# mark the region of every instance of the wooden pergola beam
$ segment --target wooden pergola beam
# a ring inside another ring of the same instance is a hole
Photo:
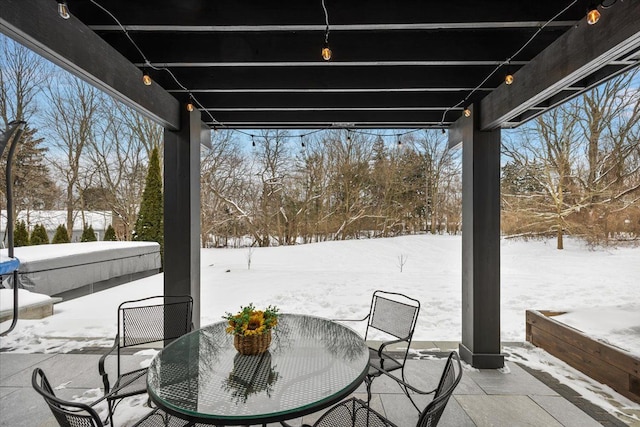
[[[58,15],[56,2],[48,0],[4,0],[0,9],[0,31],[89,83],[169,129],[178,130],[180,125],[179,114],[180,104],[174,97],[157,84],[146,86],[141,81],[142,73],[139,69],[72,15],[69,19],[65,20]]]
[[[564,34],[517,72],[512,85],[501,85],[483,99],[480,105],[480,130],[488,130],[498,128],[529,109],[544,101],[558,92],[592,73],[606,63],[616,59],[640,47],[640,1],[618,1],[610,8],[603,11],[600,21],[594,25],[588,25],[584,18],[576,26]]]

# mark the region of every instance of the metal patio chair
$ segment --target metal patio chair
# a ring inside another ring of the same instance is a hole
[[[371,386],[374,379],[381,375],[381,370],[388,372],[400,370],[402,380],[406,382],[404,370],[405,365],[420,309],[420,304],[418,300],[399,293],[376,290],[373,294],[369,313],[362,319],[356,321],[367,321],[367,325],[364,340],[370,339],[372,334],[376,333],[383,336],[384,340],[378,348],[370,348],[370,368],[365,380],[369,402],[371,398]],[[400,355],[396,355],[387,349],[391,344],[407,343]],[[402,388],[415,406],[407,390]],[[355,321],[342,319],[341,321]]]
[[[59,425],[63,427],[104,427],[104,424],[94,407],[99,403],[105,400],[109,396],[104,396],[90,404],[67,401],[57,397],[44,372],[39,368],[35,368],[32,374],[32,386],[44,399],[54,416]],[[147,414],[140,420],[135,423],[133,427],[181,427],[187,425],[187,421],[169,415],[158,409],[154,409]]]
[[[422,391],[386,372],[381,372],[387,374],[396,381],[404,384],[402,386],[421,394],[434,394],[434,397],[420,413],[416,427],[436,427],[452,394],[462,377],[462,366],[457,352],[451,352],[448,357],[437,388],[428,392]],[[336,405],[321,416],[313,426],[314,427],[399,427],[381,414],[369,407],[367,403],[357,398],[353,397]],[[305,423],[302,427],[311,427]]]
[[[124,348],[157,342],[161,342],[163,346],[175,339],[193,330],[192,316],[193,308],[193,300],[190,295],[185,296],[155,296],[142,299],[123,302],[118,309],[118,330],[114,344],[99,360],[99,372],[102,377],[109,408],[109,418],[112,422],[114,407],[125,397],[146,393],[146,380],[147,368],[143,368],[124,372],[121,361],[121,352]],[[105,367],[105,362],[115,349],[117,357],[117,378],[112,385]]]

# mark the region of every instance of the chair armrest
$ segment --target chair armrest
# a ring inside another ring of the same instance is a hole
[[[364,321],[368,319],[370,315],[368,313],[364,318],[360,319],[331,319],[332,321],[337,322],[360,322]]]
[[[375,369],[394,380],[398,383],[407,388],[419,394],[426,395],[434,393],[438,388],[428,391],[421,390],[415,387],[399,378],[387,371],[381,368],[376,366],[371,365],[369,366]]]
[[[382,357],[382,353],[383,351],[386,347],[387,346],[391,344],[394,344],[402,342],[407,342],[408,340],[408,338],[404,338],[400,339],[387,341],[382,342],[382,343],[378,349],[378,354],[381,358]]]
[[[102,377],[103,382],[104,386],[104,395],[109,394],[110,386],[108,375],[105,368],[105,362],[107,357],[117,348],[119,341],[119,336],[117,335],[115,339],[112,347],[100,357],[98,367],[99,373]]]

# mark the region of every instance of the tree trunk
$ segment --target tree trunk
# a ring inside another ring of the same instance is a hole
[[[561,227],[559,227],[557,231],[557,249],[560,250],[564,249],[563,244],[563,231]]]

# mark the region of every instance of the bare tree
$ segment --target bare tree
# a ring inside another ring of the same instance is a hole
[[[504,154],[511,160],[503,166],[503,227],[513,232],[528,234],[537,233],[555,233],[557,237],[557,249],[563,249],[563,234],[567,232],[585,237],[592,242],[606,240],[612,230],[629,230],[628,224],[634,222],[640,195],[640,166],[638,160],[640,125],[640,95],[634,77],[637,72],[618,77],[584,95],[537,118],[533,125],[523,127],[514,139],[506,139],[503,143]]]
[[[0,116],[2,120],[0,127],[5,128],[12,120],[25,120],[27,125],[17,146],[13,159],[13,182],[14,218],[17,211],[22,210],[51,208],[55,205],[58,189],[51,177],[44,159],[47,149],[44,145],[44,139],[37,136],[37,131],[32,124],[38,110],[38,95],[51,69],[42,58],[21,45],[0,35]],[[3,154],[3,159],[0,163],[0,194],[5,195],[6,159],[10,148],[7,148]]]
[[[37,97],[50,74],[51,70],[44,59],[25,47],[0,34],[0,115],[3,120],[3,127],[7,126],[10,120],[30,120],[37,111],[38,104]]]
[[[330,191],[330,209],[334,219],[335,235],[337,239],[345,239],[350,236],[357,237],[360,230],[359,222],[370,217],[371,212],[370,205],[370,194],[369,165],[373,158],[373,145],[374,139],[367,135],[354,133],[347,131],[333,131],[326,134],[325,147],[328,156],[329,172],[331,178]]]
[[[397,260],[398,258],[398,265],[401,273],[402,271],[403,273],[403,268],[406,263],[408,259],[408,255],[404,254],[399,254]]]
[[[529,223],[535,229],[542,229],[546,232],[555,232],[557,239],[557,249],[563,249],[563,234],[572,227],[568,220],[569,216],[578,209],[575,183],[576,177],[572,168],[575,163],[578,149],[576,142],[579,128],[577,123],[579,118],[577,101],[572,101],[537,118],[532,126],[524,127],[520,133],[521,140],[503,142],[503,149],[506,155],[523,168],[530,172],[530,176],[539,184],[543,203],[532,206],[527,213],[535,220]]]
[[[586,231],[593,240],[607,239],[611,230],[624,229],[620,220],[622,214],[627,215],[640,200],[640,183],[637,178],[640,173],[640,164],[635,156],[640,148],[640,88],[637,83],[638,69],[613,79],[584,95],[581,99],[580,109],[581,119],[580,123],[586,143],[587,166],[579,169],[580,183],[585,194],[586,214],[582,218],[587,225]]]
[[[424,193],[426,201],[429,231],[434,234],[440,231],[445,226],[447,219],[445,214],[448,196],[452,196],[445,190],[452,190],[452,185],[461,174],[460,150],[449,150],[447,138],[437,131],[431,130],[425,130],[420,134],[413,137],[411,141],[418,151],[422,155],[425,181],[424,183],[425,189]]]
[[[157,125],[147,123],[148,119],[140,118],[138,113],[121,104],[115,100],[110,98],[105,100],[105,107],[103,111],[103,119],[99,121],[100,131],[96,133],[96,137],[89,141],[86,152],[92,168],[97,174],[96,181],[104,194],[105,200],[118,222],[113,225],[120,240],[131,240],[132,233],[143,192],[148,160],[147,153],[147,146],[144,139],[139,136],[147,132],[141,132],[139,128],[131,128],[132,125],[146,123],[144,129],[148,129],[152,137],[160,133],[159,129],[154,129]],[[139,120],[131,120],[132,116],[138,116]]]
[[[103,98],[99,91],[67,73],[60,73],[56,79],[47,86],[47,94],[51,108],[46,117],[46,122],[52,133],[51,150],[53,154],[50,158],[51,164],[65,186],[65,202],[67,213],[67,230],[71,233],[73,229],[73,219],[74,210],[80,207],[82,187],[82,158],[87,146],[95,140],[96,122],[100,119],[99,114],[100,108]]]
[[[227,246],[229,237],[238,237],[243,230],[243,217],[235,207],[245,205],[240,201],[242,193],[240,189],[244,184],[244,179],[249,173],[246,159],[240,148],[233,132],[229,131],[219,131],[213,133],[211,149],[203,149],[201,159],[201,240],[204,248],[212,235],[215,240],[214,245]],[[220,237],[224,239],[223,243],[216,240]]]
[[[327,195],[329,191],[330,177],[329,179],[327,156],[325,152],[323,140],[316,136],[301,138],[301,145],[296,158],[296,174],[295,187],[292,191],[294,197],[298,203],[298,208],[295,213],[298,218],[297,222],[299,226],[298,232],[304,243],[325,240],[329,229],[327,225],[331,218],[331,212],[327,209],[328,205]]]
[[[398,232],[404,231],[404,207],[401,201],[402,173],[400,169],[401,150],[390,149],[382,137],[376,136],[372,148],[372,164],[370,171],[371,187],[370,185],[371,208],[373,223],[372,229],[377,230],[377,236],[387,237]]]

